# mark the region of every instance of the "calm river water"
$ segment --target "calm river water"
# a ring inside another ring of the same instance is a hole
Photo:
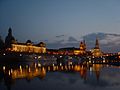
[[[42,67],[39,63],[27,62],[22,63],[18,62],[20,63],[10,63],[6,64],[2,63],[0,66],[0,90],[89,90],[87,89],[92,90],[119,90],[120,88],[120,68],[119,66],[105,65],[97,64],[87,65],[61,66],[54,66],[56,65],[46,67]]]

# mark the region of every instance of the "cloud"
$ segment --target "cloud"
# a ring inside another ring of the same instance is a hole
[[[64,42],[66,40],[63,39],[55,42],[58,43],[58,44]]]
[[[80,43],[79,40],[81,40],[85,39],[87,47],[87,50],[94,48],[95,46],[96,37],[98,37],[99,42],[101,50],[104,52],[119,52],[120,50],[120,34],[103,33],[98,32],[100,33],[92,33],[84,36],[80,38],[74,38],[73,36],[65,35],[60,35],[56,36],[52,39],[47,41],[45,41],[47,45],[47,48],[54,48],[69,47],[74,47],[78,48]]]
[[[76,41],[77,41],[74,37],[70,36],[68,39],[69,42]]]
[[[53,48],[57,49],[67,47],[75,47],[79,48],[79,43],[75,42],[77,43],[62,43],[62,41],[58,43],[58,40],[57,42],[51,43],[47,43],[47,48]]]
[[[57,36],[55,37],[57,38],[64,37],[66,35],[59,35]]]

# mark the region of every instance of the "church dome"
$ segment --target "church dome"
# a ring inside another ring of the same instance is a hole
[[[43,42],[41,42],[37,45],[41,47],[46,47],[46,44]]]
[[[32,41],[31,40],[27,40],[26,43],[28,45],[32,45]]]
[[[26,43],[32,43],[31,40],[27,40]]]
[[[5,39],[5,42],[6,48],[11,47],[11,44],[15,42],[15,39],[12,35],[12,29],[10,27],[8,30],[8,34]]]

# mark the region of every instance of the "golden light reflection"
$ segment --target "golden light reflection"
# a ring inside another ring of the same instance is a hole
[[[6,72],[3,73],[6,73],[14,79],[25,78],[29,80],[35,77],[40,77],[38,78],[44,79],[47,73],[47,72],[54,71],[59,71],[59,72],[63,71],[67,71],[78,72],[80,74],[81,78],[85,79],[86,81],[87,77],[88,70],[89,72],[93,72],[95,73],[97,78],[99,78],[101,67],[102,69],[102,65],[98,64],[86,65],[87,64],[83,65],[63,65],[59,66],[61,65],[57,65],[53,64],[52,66],[44,66],[38,67],[38,64],[37,64],[33,63],[35,64],[28,66],[29,65],[25,65],[25,67],[21,65],[17,68],[16,69],[14,68],[15,69],[12,68],[8,70],[6,66],[1,67],[4,69],[2,70]]]
[[[42,78],[46,76],[46,69],[44,67],[40,68],[36,68],[33,70],[32,71],[30,67],[28,68],[23,68],[22,73],[19,69],[10,71],[9,69],[8,74],[12,76],[13,79],[22,78],[26,78],[30,79],[38,76]]]
[[[43,66],[40,71],[41,71],[39,75],[41,79],[42,78],[43,79],[46,75],[46,70]]]

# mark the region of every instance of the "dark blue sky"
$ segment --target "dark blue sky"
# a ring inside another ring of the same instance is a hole
[[[76,38],[80,38],[80,37],[90,33],[97,32],[117,33],[120,33],[120,0],[0,0],[0,34],[3,38],[4,39],[7,34],[8,27],[12,27],[15,38],[19,41],[27,41],[25,40],[30,39],[33,41],[47,40],[51,40],[56,36],[61,35],[65,35],[72,36]]]

